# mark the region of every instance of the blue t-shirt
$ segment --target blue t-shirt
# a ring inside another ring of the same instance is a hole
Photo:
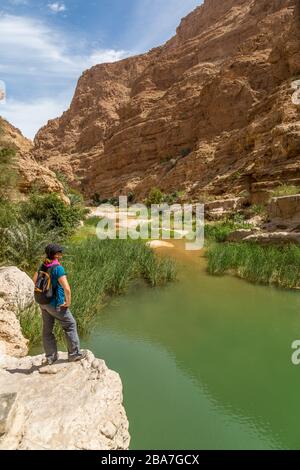
[[[53,286],[54,295],[50,302],[55,308],[65,303],[65,296],[63,287],[62,287],[58,281],[58,279],[67,274],[65,272],[64,267],[60,265],[56,267],[55,267],[52,272],[51,277],[52,286]]]

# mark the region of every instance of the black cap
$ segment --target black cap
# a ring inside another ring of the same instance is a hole
[[[61,253],[64,251],[62,246],[61,246],[57,244],[50,244],[45,248],[45,252],[47,256],[49,259],[53,259],[56,253]]]

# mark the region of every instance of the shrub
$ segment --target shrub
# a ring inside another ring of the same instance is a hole
[[[59,235],[56,230],[51,229],[43,222],[29,221],[31,222],[17,223],[12,227],[3,230],[2,237],[2,245],[4,248],[0,251],[1,263],[5,264],[9,263],[18,266],[19,268],[31,273],[35,268],[44,252],[45,246],[51,242],[55,241],[59,241]]]
[[[128,202],[130,203],[134,201],[135,197],[134,193],[133,192],[129,192],[127,196]]]
[[[183,148],[180,152],[181,157],[184,158],[190,154],[192,150],[189,148]]]
[[[264,215],[266,211],[265,207],[263,205],[257,204],[253,204],[255,205],[252,205],[250,209],[253,214],[258,215]]]
[[[119,198],[117,197],[113,197],[109,199],[108,200],[107,202],[112,205],[116,207],[120,206],[119,205]]]
[[[0,228],[8,228],[10,227],[16,223],[19,215],[17,206],[8,200],[4,199],[0,199]]]
[[[0,148],[0,198],[3,199],[8,198],[11,191],[15,189],[17,184],[18,178],[18,171],[16,165],[17,159],[15,150],[11,148]]]
[[[40,196],[36,194],[32,195],[28,202],[23,203],[23,212],[25,217],[36,221],[40,223],[44,223],[48,226],[50,230],[56,230],[62,236],[66,236],[71,234],[85,215],[85,210],[79,205],[67,205],[61,200],[57,194],[54,193]]]
[[[163,201],[164,199],[164,202],[170,205],[171,205],[177,202],[177,201],[180,196],[179,192],[173,192],[173,193],[165,195],[164,196]]]
[[[68,193],[70,189],[69,183],[66,176],[62,173],[59,171],[55,171],[55,174],[58,181],[62,184],[65,194],[69,194]]]
[[[84,199],[81,193],[75,189],[69,189],[69,191],[67,195],[69,198],[71,206],[83,206],[84,204]]]
[[[218,222],[207,224],[205,226],[205,236],[206,240],[210,241],[214,241],[218,243],[222,243],[225,242],[229,234],[235,230],[251,228],[251,224],[245,222],[243,216],[235,215],[234,219],[231,220],[229,219]]]
[[[164,199],[165,197],[161,190],[158,188],[155,187],[151,189],[149,194],[146,200],[145,201],[146,205],[149,207],[153,204],[160,204],[164,202]]]
[[[100,205],[102,202],[102,200],[99,193],[95,193],[92,197],[91,200],[92,198],[92,205],[96,207]],[[106,201],[107,203],[107,200]]]

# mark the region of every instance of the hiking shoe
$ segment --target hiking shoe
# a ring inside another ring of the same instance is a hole
[[[54,364],[58,359],[58,355],[52,355],[54,356],[50,356],[46,357],[46,364],[50,366]]]
[[[75,362],[80,361],[86,358],[87,356],[87,351],[85,350],[81,350],[81,351],[75,354],[68,355],[68,361],[71,362]]]

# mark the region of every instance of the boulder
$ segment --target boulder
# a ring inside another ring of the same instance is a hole
[[[0,270],[0,352],[18,356],[23,356],[27,354],[28,350],[28,342],[23,336],[18,318],[19,314],[33,303],[34,297],[33,298],[34,284],[27,274],[15,267],[2,267]]]
[[[41,450],[45,449],[54,450],[123,450],[128,449],[130,440],[128,429],[128,422],[123,405],[122,383],[118,373],[108,369],[103,360],[97,359],[89,350],[87,358],[79,363],[68,363],[66,353],[59,353],[59,361],[52,366],[46,366],[43,362],[43,356],[16,358],[4,356],[0,359],[0,389],[2,394],[0,398],[0,449]]]
[[[32,304],[33,300],[34,285],[33,282],[26,273],[20,270],[16,267],[2,267],[0,270],[0,296],[1,300],[5,302],[6,307],[11,309],[15,311],[19,310],[23,310]]]
[[[279,197],[272,198],[268,208],[269,217],[271,221],[281,222],[284,221],[298,221],[300,224],[300,194],[295,195]]]

